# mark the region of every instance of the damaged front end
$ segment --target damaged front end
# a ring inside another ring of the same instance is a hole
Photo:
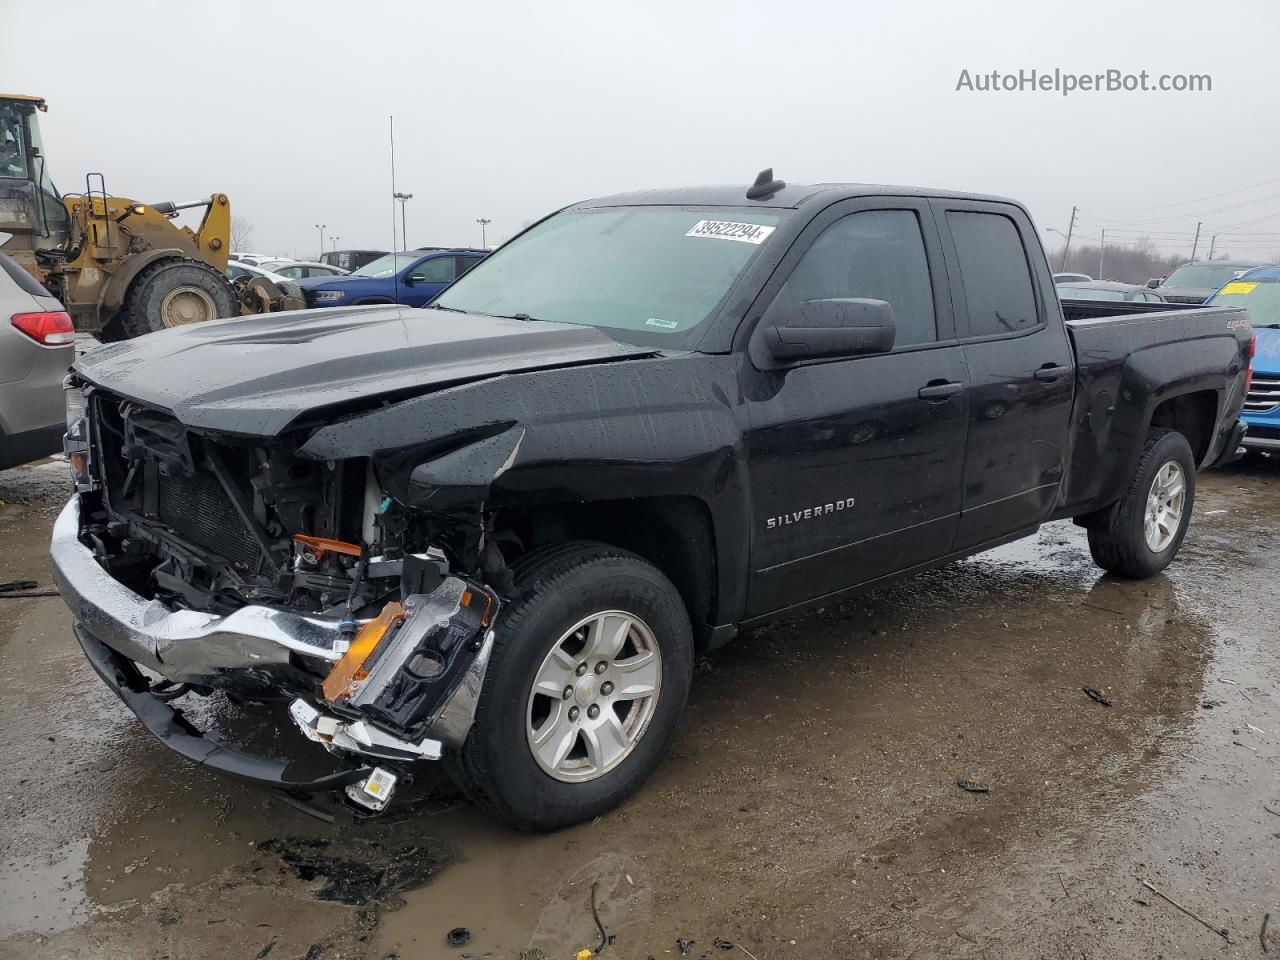
[[[481,580],[483,563],[464,565],[425,511],[409,510],[382,490],[372,459],[316,460],[299,454],[304,434],[248,438],[189,429],[167,413],[72,382],[69,386],[84,417],[68,427],[78,494],[56,523],[51,551],[56,579],[77,620],[77,634],[96,670],[155,734],[195,762],[296,792],[346,786],[348,796],[368,812],[382,810],[408,762],[440,758],[443,748],[461,746],[471,725],[492,642],[499,595]],[[246,700],[289,699],[291,717],[303,734],[343,760],[345,770],[309,783],[297,783],[220,745],[206,748],[170,702],[185,693],[208,694],[216,690]]]

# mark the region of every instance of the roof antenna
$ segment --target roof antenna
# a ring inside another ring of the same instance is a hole
[[[748,199],[754,200],[759,199],[767,199],[786,186],[784,181],[774,179],[772,168],[766,168],[760,172],[753,184],[747,191],[746,195]]]

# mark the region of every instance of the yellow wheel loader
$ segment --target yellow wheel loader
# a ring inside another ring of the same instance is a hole
[[[142,203],[108,194],[102,174],[88,174],[83,193],[60,195],[48,179],[37,116],[47,108],[40,97],[0,94],[0,251],[12,257],[64,303],[78,330],[93,332],[106,341],[125,339],[173,326],[248,313],[304,307],[299,289],[281,289],[261,278],[239,289],[225,277],[230,238],[230,203],[224,193],[185,203]],[[195,230],[173,223],[182,209],[205,207],[203,219]]]

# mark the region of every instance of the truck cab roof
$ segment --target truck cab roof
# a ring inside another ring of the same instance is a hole
[[[616,194],[583,201],[572,206],[580,208],[618,206],[662,205],[683,206],[742,206],[796,209],[811,205],[825,206],[836,201],[867,196],[904,196],[928,198],[943,198],[1005,203],[1021,207],[1019,202],[1003,197],[965,192],[903,186],[850,183],[820,183],[816,184],[787,184],[768,196],[751,200],[744,185],[730,185],[656,189]]]

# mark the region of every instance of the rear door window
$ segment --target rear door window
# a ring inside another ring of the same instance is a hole
[[[1039,321],[1030,268],[1018,229],[1010,217],[994,213],[948,210],[946,218],[957,256],[960,280],[967,308],[970,337],[983,337],[1021,332],[1035,328]]]

